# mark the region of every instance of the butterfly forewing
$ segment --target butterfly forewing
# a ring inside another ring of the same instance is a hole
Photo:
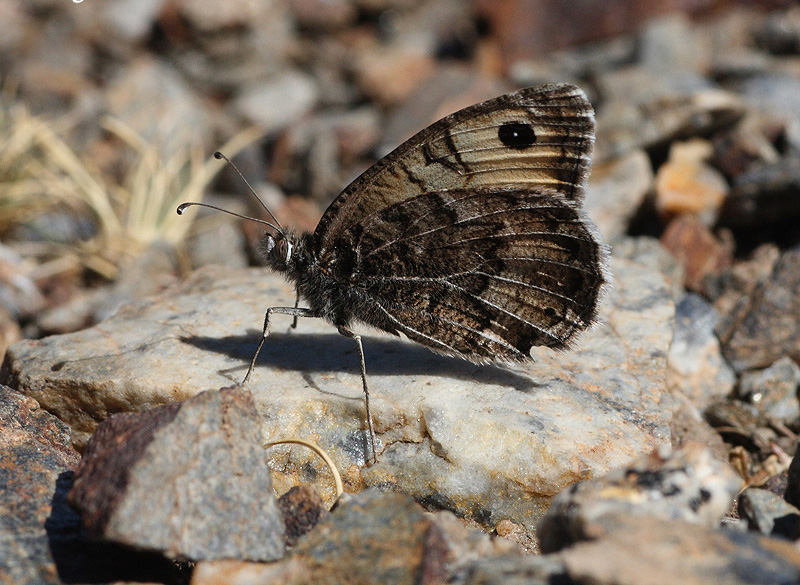
[[[314,234],[315,253],[322,259],[336,244],[336,238],[344,227],[361,222],[366,217],[404,199],[428,192],[448,189],[522,187],[533,189],[550,189],[569,199],[580,201],[590,165],[594,133],[593,111],[581,90],[571,85],[547,85],[521,90],[465,109],[446,117],[414,136],[370,168],[346,188],[333,202],[323,216]]]

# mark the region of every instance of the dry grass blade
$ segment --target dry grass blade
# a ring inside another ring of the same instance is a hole
[[[156,240],[166,241],[174,245],[183,240],[191,227],[191,222],[177,215],[175,210],[180,203],[187,200],[202,200],[203,193],[224,164],[212,157],[204,159],[199,149],[188,147],[176,149],[173,155],[164,161],[156,148],[148,143],[132,129],[119,120],[106,117],[102,125],[140,155],[138,164],[127,177],[124,187],[127,197],[124,224],[129,235],[139,242],[146,244]],[[239,133],[229,140],[222,148],[229,152],[236,153],[263,135],[263,131],[258,128],[250,128]]]
[[[76,152],[53,128],[53,124],[32,115],[21,105],[4,106],[0,105],[0,131],[7,138],[0,146],[0,233],[42,210],[60,204],[76,210],[90,209],[97,223],[97,234],[92,240],[75,244],[75,252],[85,266],[109,278],[114,278],[117,265],[127,256],[137,253],[153,242],[161,240],[176,246],[184,239],[193,223],[174,212],[178,204],[187,200],[202,200],[203,193],[224,164],[210,156],[205,158],[199,148],[188,145],[177,148],[165,160],[158,145],[150,144],[122,121],[107,117],[102,122],[104,127],[135,154],[134,161],[119,183],[103,175]],[[233,155],[263,135],[263,130],[251,128],[238,133],[221,148]],[[63,247],[54,246],[52,253],[55,257],[64,252]]]
[[[100,223],[109,222],[112,227],[117,223],[112,209],[108,202],[103,184],[92,175],[80,161],[78,157],[56,133],[43,121],[33,116],[21,105],[7,106],[0,105],[0,130],[5,139],[0,148],[0,226],[4,231],[25,217],[57,202],[73,206],[80,201],[85,201],[94,211]]]

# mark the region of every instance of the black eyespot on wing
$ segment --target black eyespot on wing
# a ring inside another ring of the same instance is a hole
[[[503,144],[509,148],[522,150],[531,146],[535,143],[537,139],[534,131],[530,124],[519,122],[508,122],[499,127],[498,136]]]

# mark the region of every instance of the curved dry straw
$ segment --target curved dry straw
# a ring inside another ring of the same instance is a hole
[[[296,444],[308,447],[323,459],[325,463],[331,470],[334,480],[336,497],[335,495],[334,504],[339,499],[344,492],[343,488],[343,484],[339,470],[329,455],[320,447],[315,443],[301,439],[284,439],[276,441],[268,442],[263,445],[265,449],[274,446],[284,444]]]

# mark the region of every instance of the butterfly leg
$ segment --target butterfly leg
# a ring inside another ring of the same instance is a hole
[[[369,393],[367,382],[365,360],[362,343],[360,335],[356,334],[343,326],[338,326],[339,333],[354,340],[357,344],[360,358],[362,384],[365,397],[365,407],[371,446],[373,463],[377,462],[376,436],[375,435],[373,421],[370,408]]]
[[[255,366],[257,358],[265,341],[269,334],[269,323],[271,314],[285,314],[294,316],[295,320],[299,317],[318,317],[311,309],[294,307],[272,307],[267,309],[265,316],[264,324],[262,332],[262,336],[247,372],[241,384],[242,386],[246,384]]]
[[[296,289],[296,299],[294,307],[296,310],[299,307],[300,293],[299,289]],[[298,316],[299,315],[295,314],[291,326],[292,329],[296,329],[298,321]]]

